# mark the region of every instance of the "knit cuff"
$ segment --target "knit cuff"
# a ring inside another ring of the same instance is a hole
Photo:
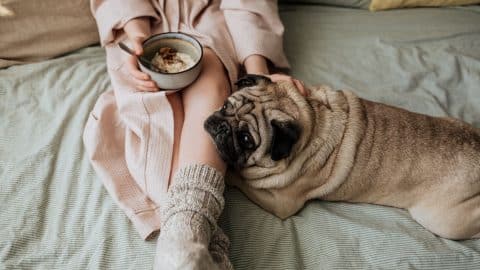
[[[225,186],[224,175],[216,169],[208,165],[200,164],[191,164],[193,165],[188,165],[179,169],[175,175],[174,183],[171,188],[174,189],[192,188],[196,188],[208,191],[220,201],[222,201],[222,208],[223,206],[223,194]]]
[[[165,224],[173,216],[179,213],[186,212],[192,212],[197,214],[208,220],[213,232],[216,228],[216,222],[220,215],[224,207],[224,202],[223,193],[225,186],[223,174],[214,168],[207,165],[195,164],[181,168],[175,175],[174,182],[168,192],[168,199],[162,210],[162,218]]]

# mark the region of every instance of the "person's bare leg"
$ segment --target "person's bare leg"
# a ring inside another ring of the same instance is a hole
[[[182,129],[184,120],[184,112],[182,98],[180,92],[176,92],[171,94],[167,95],[168,100],[171,106],[172,106],[172,110],[174,115],[174,138],[172,158],[171,169],[169,179],[169,186],[174,174],[178,169],[179,149],[181,134]]]
[[[216,229],[216,222],[223,208],[224,203],[223,199],[224,177],[226,166],[219,156],[209,136],[203,128],[203,122],[211,113],[220,107],[230,91],[226,73],[221,62],[211,50],[206,49],[204,55],[203,70],[196,82],[182,91],[182,98],[184,115],[180,138],[176,156],[173,160],[172,173],[167,203],[162,210],[162,217],[163,221],[157,248],[156,267],[174,269],[231,269],[232,267],[228,259],[228,239],[221,230]],[[171,103],[176,104],[172,98]]]
[[[181,135],[179,157],[179,167],[189,164],[205,164],[210,165],[224,174],[226,170],[226,165],[220,157],[210,137],[203,127],[205,119],[216,110],[220,108],[230,92],[230,84],[225,70],[221,62],[211,49],[204,49],[204,58],[203,69],[199,79],[193,84],[182,92],[182,97],[185,116]]]
[[[209,115],[219,108],[230,93],[230,87],[226,72],[223,67],[223,65],[213,51],[207,48],[204,52],[204,60],[202,73],[197,81],[193,84],[180,92],[174,93],[167,96],[174,113],[174,143],[173,150],[172,167],[170,175],[170,186],[172,183],[172,179],[179,166],[198,163],[210,165],[225,174],[226,166],[219,156],[209,136],[203,129],[203,122]],[[185,122],[185,114],[188,113],[188,118]],[[185,112],[184,107],[187,107],[188,112]]]
[[[230,93],[230,85],[226,71],[218,58],[212,50],[206,49],[204,54],[205,58],[203,80],[187,91],[183,92],[182,98],[185,114],[184,124],[183,129],[180,146],[179,168],[189,164],[206,164],[213,167],[225,175],[226,169],[226,165],[220,157],[210,136],[203,128],[204,122],[212,113],[220,108]],[[218,263],[221,269],[231,269],[232,267],[228,258],[228,249],[229,243],[228,238],[221,229],[218,229],[213,236],[209,248],[215,262]]]

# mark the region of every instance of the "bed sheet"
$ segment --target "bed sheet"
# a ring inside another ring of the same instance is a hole
[[[0,269],[152,269],[156,241],[143,241],[125,216],[108,195],[90,165],[84,150],[81,137],[84,124],[98,96],[110,87],[106,71],[104,51],[98,47],[89,47],[57,59],[0,70],[0,240]],[[448,115],[459,118],[480,127],[480,12],[479,7],[430,9],[411,9],[374,13],[363,10],[323,6],[281,5],[281,16],[286,26],[285,48],[292,65],[293,74],[311,84],[326,83],[337,89],[350,89],[362,97],[437,116]],[[252,203],[236,189],[228,188],[226,192],[226,207],[220,223],[231,239],[231,258],[236,269],[473,269],[480,265],[480,240],[452,241],[435,237],[411,219],[405,210],[372,205],[313,201],[292,218],[281,221]]]

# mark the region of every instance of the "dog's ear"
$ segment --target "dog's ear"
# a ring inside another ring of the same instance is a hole
[[[277,161],[287,157],[290,155],[293,145],[297,142],[300,136],[300,127],[291,121],[282,122],[275,120],[271,120],[272,132],[272,140],[270,148],[270,154],[272,160]]]
[[[258,85],[262,83],[272,83],[272,81],[268,77],[260,75],[252,74],[248,74],[238,80],[235,84],[239,90],[246,87],[250,87]]]

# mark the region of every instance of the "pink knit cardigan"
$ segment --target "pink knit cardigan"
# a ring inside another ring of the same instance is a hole
[[[283,27],[278,15],[276,0],[180,0],[91,0],[91,8],[97,22],[102,45],[106,48],[108,69],[113,89],[102,94],[95,105],[86,124],[83,137],[86,150],[93,166],[107,190],[132,222],[136,229],[144,239],[161,228],[158,207],[165,198],[170,171],[173,145],[173,111],[163,92],[139,92],[125,79],[128,73],[123,65],[126,55],[115,43],[126,38],[121,29],[129,19],[145,16],[151,18],[152,34],[173,31],[180,31],[196,37],[204,47],[209,47],[215,52],[225,66],[231,83],[237,80],[240,65],[248,55],[257,54],[265,56],[277,67],[288,67],[288,63],[283,51],[282,43]]]

